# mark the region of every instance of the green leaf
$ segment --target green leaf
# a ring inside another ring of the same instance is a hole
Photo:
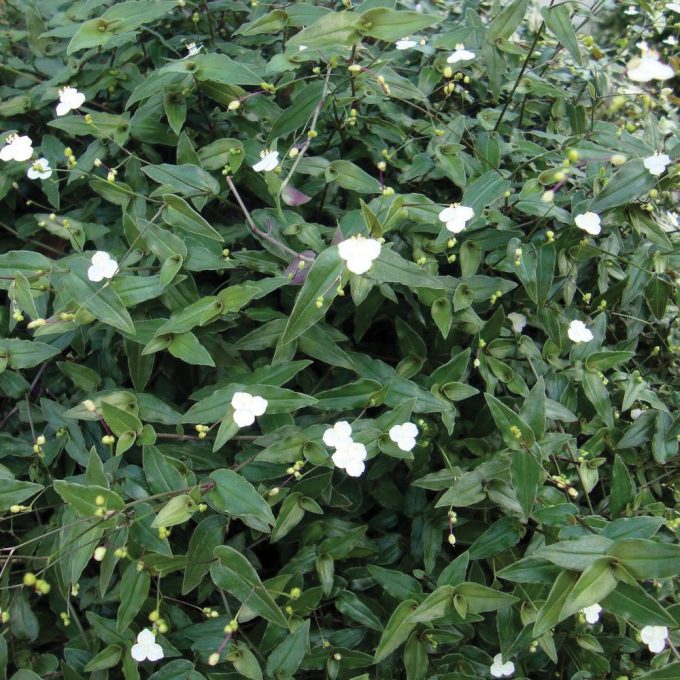
[[[216,586],[227,591],[243,603],[247,603],[248,608],[258,615],[276,625],[288,629],[288,622],[262,584],[257,573],[248,560],[238,551],[232,547],[223,545],[216,548],[214,553],[219,562],[212,565],[210,570],[212,579]]]
[[[474,560],[491,557],[507,550],[518,543],[523,533],[521,526],[518,520],[512,517],[502,517],[495,522],[474,541],[470,547],[469,552],[469,557]]]
[[[583,379],[582,384],[584,393],[595,409],[597,413],[607,426],[612,429],[614,428],[614,420],[608,391],[601,378],[597,373],[590,371],[583,372]]]
[[[337,294],[336,289],[341,275],[345,268],[344,263],[340,258],[336,247],[326,248],[317,258],[312,265],[302,288],[296,298],[295,303],[281,338],[281,344],[289,343],[297,338],[325,316],[329,306]],[[317,306],[318,298],[323,298],[321,306]]]
[[[617,586],[617,580],[612,571],[610,558],[601,558],[592,563],[581,575],[571,591],[569,598],[564,604],[559,615],[559,620],[562,620],[584,608],[600,602],[610,594]]]
[[[507,39],[512,35],[523,19],[527,8],[528,0],[513,0],[507,4],[503,8],[493,19],[489,25],[487,32],[486,37],[489,42],[494,42],[499,39]]]
[[[330,163],[325,170],[325,177],[327,182],[335,182],[341,187],[359,193],[380,193],[381,189],[380,182],[357,166],[349,161],[341,160],[337,160]]]
[[[502,198],[505,191],[510,188],[510,182],[502,177],[497,171],[489,171],[476,179],[465,188],[462,199],[462,204],[472,208],[476,217],[480,216],[483,210]]]
[[[195,56],[191,61],[182,63],[177,67],[192,72],[198,81],[208,81],[230,85],[261,85],[262,77],[246,66],[238,61],[234,60],[223,54],[212,53]]]
[[[635,159],[628,162],[620,168],[606,186],[591,202],[588,210],[599,214],[619,206],[635,202],[638,198],[653,188],[657,182],[657,178],[644,167],[642,159]]]
[[[607,555],[613,557],[635,577],[640,580],[672,578],[677,576],[680,559],[680,544],[662,543],[645,539],[625,539],[616,541],[607,550]]]
[[[73,274],[68,274],[63,279],[64,288],[70,297],[94,316],[97,320],[114,327],[130,335],[135,335],[135,328],[131,318],[121,299],[110,286],[102,286],[98,284],[87,282]]]
[[[522,447],[531,448],[535,442],[535,436],[529,425],[502,402],[491,394],[485,393],[485,398],[497,427],[500,431],[504,441],[508,447],[520,451]]]
[[[311,621],[308,619],[298,625],[293,632],[286,637],[277,647],[272,650],[267,659],[266,671],[270,676],[277,677],[292,677],[295,673],[300,665],[307,651],[309,643],[309,632]]]
[[[566,4],[558,4],[551,7],[546,7],[540,10],[546,25],[557,39],[558,43],[566,48],[576,63],[580,66],[582,65],[582,59],[579,44],[572,23],[570,7]]]
[[[7,511],[12,505],[19,504],[43,490],[44,486],[40,484],[8,478],[0,475],[0,511]]]
[[[675,662],[658,669],[652,670],[638,677],[637,680],[676,680],[680,675],[680,662]]]
[[[102,671],[114,667],[119,663],[122,653],[121,647],[117,645],[109,645],[100,652],[84,666],[83,670],[86,672],[91,672]]]
[[[527,451],[521,450],[512,454],[511,469],[511,477],[514,490],[523,512],[525,518],[529,517],[533,508],[542,477],[542,470],[541,466],[533,455]]]
[[[204,497],[207,503],[216,510],[237,517],[249,526],[257,530],[269,533],[276,522],[268,504],[250,483],[240,475],[232,470],[223,469],[212,472],[210,477],[215,483],[215,488],[206,493]]]
[[[600,601],[601,606],[607,611],[627,619],[638,626],[651,625],[664,625],[674,627],[678,624],[673,617],[659,603],[655,598],[651,596],[639,585],[619,582],[615,590],[604,599]]]
[[[291,106],[282,111],[273,123],[268,137],[270,142],[277,138],[286,136],[302,127],[308,123],[312,114],[316,107],[321,101],[324,87],[322,82],[316,82],[308,85],[296,94]]]
[[[416,34],[426,28],[441,23],[443,17],[437,15],[420,12],[397,10],[386,7],[375,7],[362,12],[360,16],[359,29],[362,35],[371,37],[380,40],[392,42],[404,37]]]
[[[563,608],[570,598],[573,590],[579,578],[577,573],[570,571],[563,571],[556,579],[547,599],[538,612],[534,626],[533,633],[534,640],[539,637],[559,623],[562,619],[560,615]]]
[[[0,358],[11,368],[19,370],[30,368],[47,361],[56,355],[60,353],[59,349],[44,343],[26,340],[12,339],[3,339],[0,339]]]
[[[459,584],[454,587],[454,594],[459,595],[465,598],[468,612],[474,614],[497,610],[511,605],[519,599],[512,595],[482,585],[477,583],[468,582]]]
[[[128,565],[123,574],[120,585],[120,602],[117,613],[116,628],[117,632],[122,632],[126,630],[144,605],[149,592],[151,579],[149,574],[146,570],[138,571],[137,566],[134,562]]]
[[[604,537],[596,535],[588,535],[572,540],[567,540],[544,546],[535,551],[534,556],[546,559],[560,567],[580,571],[584,570],[591,565],[594,561],[608,553],[608,549],[613,545],[612,541]]]
[[[198,195],[202,194],[215,195],[220,192],[219,183],[210,174],[201,168],[192,164],[172,165],[167,163],[158,165],[144,165],[141,170],[154,181],[175,191],[187,195]],[[167,197],[171,195],[166,191],[163,195],[163,200],[168,204]],[[182,200],[172,196],[177,201]]]
[[[297,49],[301,45],[307,46],[308,49],[324,49],[336,47],[350,47],[359,42],[362,36],[359,31],[360,15],[353,12],[340,11],[326,14],[316,21],[295,35],[288,41],[288,45]]]
[[[189,520],[197,509],[197,506],[193,499],[187,494],[181,494],[170,499],[160,510],[151,524],[152,528],[166,527],[170,527],[178,524],[182,524]]]
[[[417,601],[408,599],[399,603],[392,613],[388,622],[385,627],[378,645],[376,649],[373,662],[376,664],[386,658],[402,645],[410,635],[411,631],[415,628],[416,624],[407,620],[410,615],[417,609]]]
[[[192,332],[181,333],[173,336],[166,349],[175,357],[189,364],[213,367],[215,366],[214,360]]]
[[[379,632],[383,630],[382,624],[380,620],[362,600],[354,593],[347,590],[343,590],[337,596],[335,600],[335,607],[346,616],[360,625]]]
[[[212,515],[202,520],[195,528],[189,541],[187,552],[187,565],[183,574],[182,595],[186,595],[199,585],[209,570],[212,557],[215,547],[222,545],[227,519],[219,515]]]
[[[669,298],[671,297],[673,290],[672,284],[656,275],[654,275],[646,286],[644,291],[645,299],[650,310],[655,317],[660,320],[664,317]]]
[[[119,512],[126,506],[123,500],[116,492],[96,485],[85,486],[80,484],[71,483],[61,480],[54,480],[53,487],[66,504],[70,505],[80,514],[86,516],[96,516],[102,509],[106,512],[110,511]]]
[[[163,208],[162,217],[165,222],[170,225],[191,233],[221,242],[223,241],[222,236],[200,215],[190,207],[188,203],[181,198],[170,194],[163,194],[162,198],[166,205]]]

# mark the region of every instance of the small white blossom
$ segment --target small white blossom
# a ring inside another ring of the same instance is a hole
[[[5,146],[0,151],[0,160],[7,161],[25,161],[31,158],[33,154],[32,142],[31,138],[25,135],[21,136],[14,134],[7,137],[5,141]]]
[[[341,259],[345,260],[348,270],[353,273],[359,275],[365,274],[371,267],[373,262],[379,255],[381,251],[381,245],[378,240],[370,238],[366,238],[360,236],[353,236],[343,241],[338,244],[338,253]]]
[[[633,408],[635,409],[631,409],[630,414],[631,419],[633,420],[637,420],[644,412],[642,409],[638,408]]]
[[[600,218],[598,214],[590,211],[577,215],[574,219],[576,226],[590,234],[595,236],[601,234]]]
[[[630,16],[634,16],[638,14],[638,11],[636,7],[632,5],[630,5],[624,12],[624,14]]]
[[[665,626],[649,626],[649,625],[642,628],[640,632],[642,642],[647,645],[650,652],[655,653],[661,653],[665,647],[668,636],[668,628]]]
[[[396,443],[400,450],[408,452],[414,448],[416,444],[416,437],[418,434],[418,427],[413,423],[407,422],[402,424],[391,427],[388,434],[392,442]]]
[[[667,9],[680,13],[680,2],[671,2],[667,3],[666,8]]]
[[[493,678],[497,678],[508,677],[512,676],[515,671],[514,663],[510,661],[503,663],[502,657],[501,653],[494,656],[492,665],[490,667],[490,672]]]
[[[466,223],[475,216],[474,210],[467,206],[462,205],[455,203],[442,210],[439,214],[439,219],[446,224],[446,228],[453,233],[461,233],[466,227]]]
[[[78,109],[85,101],[85,95],[77,90],[78,89],[68,86],[58,91],[60,101],[56,108],[56,116],[62,116],[68,114],[71,110]]]
[[[664,39],[663,43],[672,47],[677,46],[678,42],[677,38],[673,35],[670,35]]]
[[[459,43],[460,44],[456,44],[454,52],[447,58],[447,63],[454,64],[463,61],[468,61],[474,59],[476,55],[475,52],[465,49],[464,45]]]
[[[300,52],[304,51],[308,49],[308,46],[304,45],[299,45],[299,49],[298,47],[299,52]]]
[[[118,268],[118,263],[106,251],[98,251],[91,257],[91,265],[88,269],[87,274],[89,280],[93,282],[98,282],[105,278],[109,279],[114,276]]]
[[[659,61],[659,54],[653,50],[642,50],[641,57],[636,57],[630,61],[627,67],[627,72],[628,78],[636,82],[641,82],[645,83],[654,80],[666,80],[674,77],[674,71],[672,67]]]
[[[581,610],[581,611],[585,616],[586,621],[591,625],[597,623],[599,620],[602,608],[598,603],[592,605]]]
[[[254,396],[246,392],[236,392],[231,399],[231,405],[234,410],[233,417],[235,423],[240,427],[244,427],[252,425],[255,421],[256,416],[260,416],[264,414],[268,405],[268,401],[259,396]]]
[[[656,151],[653,156],[645,158],[643,162],[644,166],[652,175],[659,176],[663,174],[666,168],[671,162],[670,157],[666,154],[662,154]]]
[[[187,53],[186,58],[190,58],[195,56],[199,54],[202,49],[202,45],[194,42],[191,42],[186,44]]]
[[[527,323],[527,319],[525,315],[515,312],[510,312],[507,316],[511,323],[514,333],[522,333],[523,330]]]
[[[52,174],[52,169],[50,168],[48,159],[43,157],[33,162],[27,171],[27,175],[29,179],[48,179]]]
[[[592,333],[582,321],[578,320],[572,320],[568,329],[568,337],[575,343],[587,342],[591,341],[594,337]]]
[[[348,475],[354,477],[359,477],[365,470],[365,461],[367,454],[364,444],[351,441],[345,442],[332,454],[332,460],[335,466],[345,470]]]
[[[274,151],[264,150],[260,152],[261,160],[253,165],[253,169],[257,172],[274,170],[279,165],[279,151]]]
[[[410,49],[416,46],[418,43],[417,41],[407,38],[403,38],[396,41],[395,45],[396,49],[401,51]]]
[[[159,644],[155,642],[155,636],[149,629],[144,629],[137,635],[137,642],[131,647],[131,655],[134,660],[138,662],[142,662],[146,660],[153,661],[157,661],[164,658],[164,653],[162,648]]]
[[[326,429],[323,435],[323,441],[326,446],[333,448],[340,448],[344,445],[352,442],[352,426],[346,421],[338,421],[330,428]]]

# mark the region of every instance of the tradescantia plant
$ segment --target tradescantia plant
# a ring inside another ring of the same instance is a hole
[[[200,680],[558,678],[680,678],[678,353],[680,136],[675,93],[680,4],[661,0],[566,2],[527,0],[252,4],[232,0],[3,0],[0,30],[0,289],[0,522],[0,678]]]

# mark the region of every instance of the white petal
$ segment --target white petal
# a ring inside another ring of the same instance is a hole
[[[96,251],[92,256],[91,261],[93,265],[100,267],[106,266],[110,259],[110,255],[105,251]]]
[[[232,398],[230,403],[232,407],[237,410],[240,409],[247,409],[250,407],[252,400],[252,395],[246,392],[235,392]]]
[[[364,239],[363,242],[363,248],[366,256],[373,260],[379,257],[382,248],[381,244],[378,240],[374,239]]]
[[[406,452],[410,452],[414,448],[416,444],[416,438],[406,436],[401,438],[397,443],[399,449]]]
[[[30,168],[27,171],[27,177],[30,179],[34,180],[39,178],[41,173],[40,173],[32,167],[28,167]]]
[[[331,457],[332,461],[336,467],[343,469],[349,463],[351,459],[347,447],[341,447],[334,452]]]
[[[150,645],[146,648],[147,659],[150,661],[157,661],[164,658],[164,653],[162,647],[158,643],[154,643]]]
[[[415,423],[407,422],[402,425],[402,431],[406,436],[411,437],[416,437],[419,431]]]
[[[352,432],[352,428],[349,422],[345,421],[338,421],[333,428],[334,430],[339,436],[347,438],[351,438]]]
[[[88,279],[93,282],[100,282],[104,277],[102,270],[98,266],[93,265],[88,268],[87,273]]]
[[[155,635],[148,629],[144,629],[137,635],[137,643],[141,645],[149,645],[155,643]]]
[[[255,421],[255,416],[251,411],[243,409],[244,410],[238,409],[233,412],[233,419],[236,424],[240,427],[246,427],[252,425]]]
[[[402,425],[393,425],[388,432],[389,437],[393,442],[397,443],[401,437],[402,429]]]
[[[112,278],[118,270],[118,263],[113,259],[109,259],[104,266],[101,267],[101,270],[105,278]]]
[[[648,645],[649,650],[653,653],[659,653],[663,651],[665,647],[665,639],[662,640],[656,639],[651,641]]]
[[[136,644],[131,647],[131,655],[134,660],[138,662],[142,662],[146,660],[146,649],[144,645]]]
[[[259,396],[254,396],[251,402],[250,411],[256,416],[260,416],[264,414],[268,405],[268,401]]]
[[[446,223],[446,227],[450,232],[455,233],[460,233],[466,229],[466,224],[464,220],[453,220]]]
[[[352,477],[359,477],[365,470],[365,465],[363,461],[358,459],[352,459],[346,463],[345,469],[348,475]]]
[[[347,261],[347,267],[349,271],[355,274],[360,275],[364,274],[371,268],[373,260],[365,254],[358,254]]]
[[[56,115],[58,116],[62,116],[67,114],[70,112],[71,108],[67,103],[59,102],[61,103],[57,104],[56,111]]]
[[[354,238],[349,238],[344,240],[338,244],[338,253],[341,258],[346,261],[354,258],[359,251],[357,244],[358,244],[358,239]]]

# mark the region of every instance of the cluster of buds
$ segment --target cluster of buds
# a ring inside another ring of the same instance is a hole
[[[324,297],[322,296],[318,296],[316,299],[315,303],[316,307],[320,309],[323,307],[324,303]]]
[[[666,521],[666,525],[670,530],[674,531],[679,528],[680,528],[680,516],[673,518],[669,519]]]
[[[151,612],[148,616],[149,621],[152,622],[154,631],[163,634],[167,633],[169,631],[169,627],[167,621],[160,616],[160,612],[156,609]]]
[[[159,539],[163,540],[164,539],[169,537],[171,533],[171,531],[169,528],[160,526],[158,529],[158,533]]]
[[[128,552],[126,548],[125,547],[121,547],[114,550],[114,556],[118,559],[124,559],[128,557]]]
[[[196,426],[195,424],[195,429],[198,434],[197,435],[198,439],[205,439],[206,435],[210,428],[206,425],[202,424],[197,424]]]
[[[45,326],[47,323],[46,319],[42,318],[37,318],[27,324],[27,329],[31,330]]]
[[[116,440],[114,436],[112,435],[104,435],[101,440],[102,444],[110,446],[114,444]]]
[[[522,254],[523,252],[521,248],[516,248],[515,253],[515,258],[514,262],[515,266],[519,266],[521,263]]]
[[[596,373],[598,377],[601,381],[604,386],[606,386],[609,382],[602,371],[597,371],[597,373]]]
[[[546,231],[546,242],[551,243],[555,241],[555,235],[554,231],[550,230]]]
[[[295,587],[290,590],[289,594],[289,598],[294,601],[299,599],[302,593],[302,591],[299,587]]]
[[[490,300],[490,305],[494,305],[501,296],[502,298],[502,291],[498,290],[493,294],[491,295]]]
[[[232,619],[224,628],[224,633],[228,635],[233,635],[238,629],[238,622],[236,619]]]
[[[38,595],[45,595],[49,593],[51,589],[51,585],[45,580],[37,578],[35,574],[31,572],[26,572],[23,577],[23,585],[27,587],[33,587]]]
[[[537,649],[537,643],[535,640],[531,642],[529,646],[529,652],[533,654],[534,653],[536,653]]]
[[[349,127],[352,127],[356,125],[358,111],[354,108],[352,108],[349,113],[349,115],[346,121],[346,125]]]
[[[210,607],[204,607],[202,611],[207,618],[215,618],[219,617],[219,613],[217,610]]]
[[[520,429],[517,425],[513,425],[509,427],[510,431],[510,432],[515,439],[519,440],[522,438],[522,434]]]
[[[291,467],[287,468],[286,473],[293,476],[298,481],[302,476],[300,470],[305,466],[305,462],[301,460],[297,460]]]
[[[30,506],[26,506],[17,504],[10,506],[10,511],[12,514],[16,514],[30,510]]]
[[[598,308],[600,311],[604,310],[607,306],[607,301],[603,299],[603,301],[602,299],[598,305]]]
[[[273,95],[276,91],[276,87],[273,85],[264,81],[263,80],[260,84],[261,89],[265,92]]]
[[[380,76],[377,76],[377,81],[383,91],[385,95],[390,95],[391,91],[389,86],[386,82],[384,77],[382,75],[378,75]]]
[[[46,439],[44,435],[39,435],[36,439],[33,446],[33,450],[40,458],[44,457],[44,452],[43,447],[46,443]]]
[[[563,475],[552,475],[550,478],[552,482],[556,485],[558,489],[566,490],[568,494],[571,498],[575,498],[578,496],[578,492],[571,484],[567,478]]]
[[[9,612],[1,610],[0,611],[0,621],[4,624],[5,624],[10,621],[10,616]]]
[[[95,504],[97,508],[94,514],[99,517],[104,517],[107,515],[106,504],[106,499],[104,495],[100,494],[95,497]]]
[[[60,612],[60,617],[62,621],[64,626],[67,627],[70,625],[70,618],[67,613],[68,612]]]
[[[66,147],[64,150],[64,156],[66,157],[69,168],[73,168],[77,166],[77,160],[75,156],[71,147]]]
[[[344,297],[345,293],[345,292],[342,286],[339,284],[336,288],[336,294],[341,297]]]
[[[17,322],[20,322],[24,320],[24,317],[22,311],[15,305],[14,304],[13,312],[12,317],[13,315],[13,319]]]
[[[117,174],[118,174],[117,170],[113,168],[112,168],[108,171],[107,176],[107,181],[111,183],[115,182]]]

